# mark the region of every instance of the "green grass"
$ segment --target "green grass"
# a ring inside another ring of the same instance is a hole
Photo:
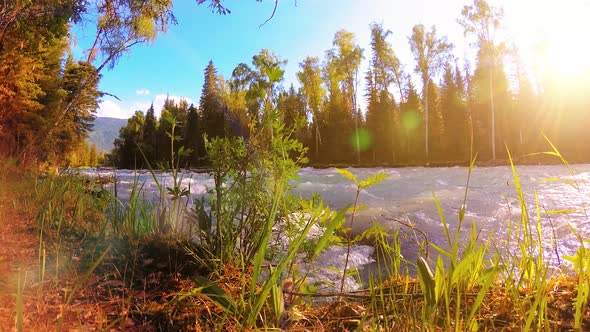
[[[447,219],[433,194],[446,241],[446,245],[434,244],[422,231],[421,250],[417,262],[404,261],[399,232],[389,233],[377,223],[357,237],[352,237],[344,216],[362,209],[356,204],[360,191],[386,179],[383,173],[361,181],[348,171],[338,171],[358,187],[351,205],[339,211],[333,211],[319,199],[301,200],[290,195],[290,183],[299,168],[290,158],[299,146],[276,125],[274,145],[266,146],[255,160],[238,140],[210,140],[208,147],[214,167],[215,189],[209,193],[212,206],[209,213],[200,204],[191,212],[179,198],[189,196],[181,185],[180,154],[171,166],[174,177],[173,187],[166,188],[158,182],[161,198],[157,204],[147,203],[143,196],[143,185],[136,176],[128,201],[118,200],[116,178],[111,191],[105,190],[102,182],[76,175],[47,176],[43,178],[25,177],[15,189],[23,199],[12,203],[36,212],[39,241],[39,280],[43,293],[65,288],[59,322],[72,315],[70,304],[84,296],[96,299],[97,284],[108,297],[98,304],[121,313],[96,324],[98,328],[123,328],[128,320],[184,329],[202,327],[215,330],[242,330],[292,328],[332,331],[349,330],[417,330],[470,331],[493,330],[545,331],[566,330],[583,331],[590,327],[587,302],[590,295],[590,256],[587,247],[589,241],[573,230],[580,244],[576,255],[564,258],[572,263],[575,275],[565,276],[550,270],[545,259],[541,203],[534,191],[534,207],[527,204],[516,166],[510,162],[520,212],[516,221],[509,220],[505,243],[515,250],[500,250],[490,241],[481,241],[475,220],[467,225],[465,217],[470,178],[475,162],[475,157],[467,171],[464,197],[457,220]],[[368,289],[348,293],[343,286],[345,277],[354,273],[345,261],[339,284],[340,292],[319,293],[298,270],[298,259],[314,260],[327,246],[341,245],[347,248],[347,262],[354,243],[370,240],[374,246],[377,272],[366,281]],[[21,273],[16,291],[15,328],[25,330],[24,277]],[[277,231],[286,235],[290,242],[279,250],[274,240]],[[314,224],[325,231],[318,239],[308,239],[307,235]],[[175,222],[186,214],[190,227],[174,227]],[[549,154],[558,158],[573,173],[554,146]],[[412,265],[417,270],[416,276],[403,269],[403,265]],[[460,232],[469,226],[469,238],[461,239]],[[421,231],[409,223],[401,226]],[[567,213],[567,209],[548,213]]]

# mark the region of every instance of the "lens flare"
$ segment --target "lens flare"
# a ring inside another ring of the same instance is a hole
[[[353,134],[351,138],[351,144],[354,150],[362,152],[365,151],[371,146],[372,142],[372,137],[370,132],[365,129],[357,129]]]
[[[419,114],[415,111],[409,111],[402,115],[402,124],[405,129],[410,130],[418,128],[421,122],[421,119]]]

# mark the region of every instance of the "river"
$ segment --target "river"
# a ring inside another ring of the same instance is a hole
[[[435,168],[415,167],[411,168],[348,168],[361,180],[380,171],[389,174],[388,178],[380,184],[362,191],[358,203],[366,206],[355,219],[354,232],[359,233],[376,221],[392,232],[398,229],[406,236],[402,239],[402,254],[410,261],[415,261],[417,251],[416,234],[398,221],[412,225],[424,232],[431,242],[446,248],[447,241],[435,202],[435,195],[443,214],[452,231],[457,229],[460,210],[464,202],[469,169],[464,167]],[[580,244],[573,232],[572,228],[586,239],[590,234],[590,222],[585,208],[590,197],[590,189],[587,184],[590,179],[590,165],[573,165],[570,169],[562,165],[544,166],[516,166],[531,222],[536,225],[538,208],[540,213],[547,262],[558,269],[563,263],[562,256],[574,254]],[[519,224],[521,211],[514,179],[510,166],[496,166],[492,167],[475,167],[472,172],[465,202],[466,217],[461,230],[461,240],[466,242],[472,222],[476,223],[481,242],[494,237],[490,243],[504,251],[509,224]],[[332,208],[341,208],[353,202],[357,188],[334,169],[302,168],[299,174],[300,178],[295,184],[294,194],[309,198],[312,193],[320,194]],[[142,184],[146,199],[158,201],[157,188],[150,173],[125,170],[117,170],[118,191],[122,197],[128,194],[135,178]],[[190,186],[192,198],[198,198],[213,186],[213,181],[208,174],[186,172],[183,176],[183,185]],[[371,246],[356,246],[352,264],[358,267],[368,266],[373,263]],[[332,265],[339,267],[345,253],[338,248],[333,248],[322,260],[320,266]],[[82,170],[83,174],[113,176],[113,171]],[[169,173],[157,174],[160,181],[169,186],[172,180]],[[568,213],[551,213],[560,210]]]

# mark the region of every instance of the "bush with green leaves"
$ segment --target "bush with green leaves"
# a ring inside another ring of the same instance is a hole
[[[243,277],[241,292],[236,301],[212,281],[201,278],[197,280],[197,293],[210,297],[228,315],[224,318],[239,322],[240,326],[254,326],[264,306],[271,309],[264,311],[273,316],[267,320],[279,327],[284,307],[281,283],[287,275],[296,275],[296,261],[302,257],[312,260],[337,239],[336,232],[343,227],[348,208],[338,211],[331,211],[317,196],[307,200],[295,197],[291,192],[301,164],[306,162],[305,151],[301,143],[291,137],[292,130],[286,130],[276,116],[269,116],[272,127],[270,138],[267,130],[262,130],[247,141],[240,137],[215,138],[205,143],[211,166],[210,174],[214,181],[214,188],[210,190],[206,199],[196,200],[192,215],[192,224],[197,226],[199,239],[203,250],[194,255],[200,262],[210,267],[213,273],[221,273],[225,263],[240,267],[244,271],[250,271],[249,278]],[[314,226],[324,231],[314,237],[308,236]]]

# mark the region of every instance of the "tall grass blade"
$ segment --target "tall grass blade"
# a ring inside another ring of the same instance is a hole
[[[344,217],[347,212],[350,211],[351,205],[349,205],[337,212],[335,216],[328,221],[324,232],[317,242],[317,243],[314,249],[314,255],[317,256],[327,245],[332,237],[334,233],[337,229],[341,228],[345,220]]]
[[[15,323],[16,331],[21,332],[23,331],[24,317],[24,300],[23,302],[25,277],[23,273],[22,268],[20,268],[18,274],[17,288],[16,301],[16,319]]]
[[[419,257],[417,261],[418,274],[420,285],[422,289],[425,301],[425,315],[429,321],[436,307],[435,281],[432,271],[423,257]]]
[[[229,314],[234,314],[237,306],[234,300],[222,289],[214,283],[208,279],[204,277],[200,276],[196,276],[194,279],[198,287],[195,291],[197,291],[212,300],[218,307],[224,311]]]

